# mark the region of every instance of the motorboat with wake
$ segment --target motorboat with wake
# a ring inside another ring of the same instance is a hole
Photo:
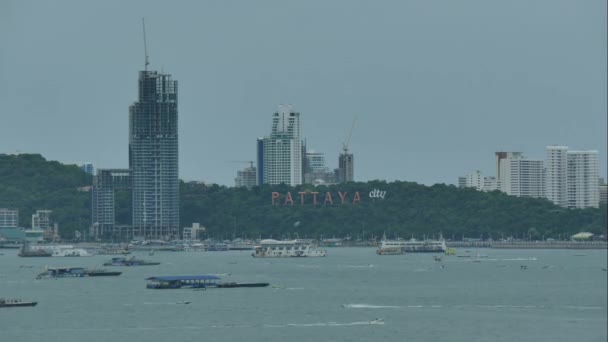
[[[160,265],[160,262],[151,262],[139,259],[137,259],[134,257],[129,258],[119,257],[115,257],[110,260],[102,265],[107,266],[143,266]]]

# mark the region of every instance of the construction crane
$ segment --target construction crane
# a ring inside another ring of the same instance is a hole
[[[348,151],[351,137],[357,120],[357,116],[355,116],[353,120],[352,125],[349,131],[346,139],[344,143],[343,141],[342,147],[344,154],[348,154]]]
[[[232,163],[250,163],[250,167],[253,167],[255,163],[255,161],[248,161],[234,160],[230,160],[225,162]]]

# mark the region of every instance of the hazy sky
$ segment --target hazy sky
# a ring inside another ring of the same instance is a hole
[[[271,115],[280,103],[291,103],[301,114],[303,133],[311,149],[325,153],[329,167],[337,167],[337,156],[355,115],[359,118],[351,139],[351,150],[355,155],[356,180],[382,179],[414,181],[425,184],[457,182],[457,176],[479,169],[485,174],[495,174],[494,151],[523,151],[529,157],[544,158],[545,145],[560,144],[576,149],[600,150],[600,175],[606,176],[607,148],[607,67],[606,0],[429,1],[425,0],[369,1],[342,0],[258,1],[55,1],[1,0],[0,11],[0,153],[40,153],[48,159],[63,161],[93,161],[98,168],[128,168],[128,108],[137,98],[137,75],[144,65],[141,17],[146,17],[150,68],[170,72],[179,83],[180,178],[232,185],[237,169],[247,165],[228,161],[255,159],[255,139],[270,133]]]

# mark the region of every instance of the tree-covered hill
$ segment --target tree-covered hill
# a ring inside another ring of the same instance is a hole
[[[0,154],[0,208],[12,208],[19,209],[19,224],[23,227],[31,227],[31,215],[37,210],[48,209],[53,210],[52,217],[54,221],[58,223],[61,232],[71,232],[67,235],[72,238],[74,230],[86,228],[90,221],[90,192],[79,191],[79,188],[90,186],[93,178],[75,165],[65,165],[55,161],[46,161],[40,154],[30,154],[10,155]]]
[[[293,187],[284,185],[255,187],[251,189],[181,182],[180,199],[182,227],[197,222],[206,227],[208,236],[220,238],[243,237],[343,237],[347,235],[363,238],[383,235],[407,237],[437,236],[440,232],[446,237],[459,239],[463,237],[530,237],[534,238],[565,237],[581,231],[604,234],[607,226],[606,207],[598,209],[572,210],[561,208],[544,199],[516,198],[498,192],[488,193],[441,184],[430,187],[410,182],[394,182],[373,181],[365,183],[350,183],[327,187],[315,187],[308,185]],[[91,185],[92,178],[75,166],[46,160],[39,155],[24,154],[20,155],[0,155],[0,208],[17,208],[20,212],[20,225],[28,228],[31,224],[31,214],[37,209],[53,209],[53,219],[59,223],[61,236],[72,239],[75,230],[87,230],[90,224],[90,192],[78,191],[82,187]],[[130,220],[130,198],[126,192],[118,192],[117,197],[117,223],[128,224]],[[312,192],[318,192],[315,206]],[[380,195],[375,190],[384,192],[384,199]],[[332,199],[325,198],[328,191]],[[354,199],[357,192],[360,199]]]
[[[300,186],[293,188],[285,185],[255,187],[251,190],[193,183],[183,183],[181,189],[181,223],[199,222],[206,227],[210,235],[227,238],[236,235],[285,237],[289,236],[328,237],[343,237],[347,235],[363,238],[383,235],[407,237],[413,235],[419,237],[443,234],[445,238],[480,237],[529,237],[534,238],[565,237],[581,231],[604,233],[607,225],[606,207],[599,209],[571,210],[558,207],[544,199],[520,198],[509,196],[499,192],[485,193],[470,189],[461,189],[451,185],[438,184],[430,187],[410,182],[396,182],[373,181],[365,183],[351,183],[325,187]],[[385,191],[385,198],[370,198],[370,192],[376,190]],[[326,192],[330,192],[333,204],[323,204]],[[313,205],[312,191],[319,192],[317,206]],[[354,192],[360,193],[361,200],[352,205]],[[272,192],[277,192],[281,195],[272,206]],[[289,191],[294,203],[284,201]],[[340,194],[346,193],[347,200],[342,204]],[[306,192],[303,203],[298,192]]]

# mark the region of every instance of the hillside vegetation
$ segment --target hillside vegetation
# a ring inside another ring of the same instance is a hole
[[[370,181],[323,187],[304,186],[292,187],[283,185],[255,187],[250,189],[181,182],[180,204],[182,226],[190,226],[192,222],[198,222],[207,228],[207,235],[218,238],[247,237],[343,237],[348,235],[365,239],[385,233],[389,236],[411,237],[436,236],[441,233],[447,238],[509,237],[532,238],[566,237],[581,231],[604,234],[607,226],[606,207],[598,209],[571,210],[558,207],[544,199],[516,198],[497,192],[487,193],[440,184],[430,187],[410,182],[396,182]],[[77,190],[92,183],[92,178],[77,167],[46,160],[40,155],[24,154],[20,155],[0,155],[0,208],[17,208],[20,212],[20,226],[31,227],[31,214],[37,209],[53,209],[53,219],[59,223],[61,236],[72,239],[75,230],[87,230],[90,224],[91,193]],[[121,191],[117,196],[117,222],[128,225],[130,218],[130,195]],[[313,204],[313,192],[317,192],[317,205]],[[306,192],[303,205],[300,192]],[[273,201],[273,192],[280,196]],[[328,191],[332,201],[325,198]],[[354,200],[358,191],[360,200]],[[286,194],[291,193],[291,202]]]

